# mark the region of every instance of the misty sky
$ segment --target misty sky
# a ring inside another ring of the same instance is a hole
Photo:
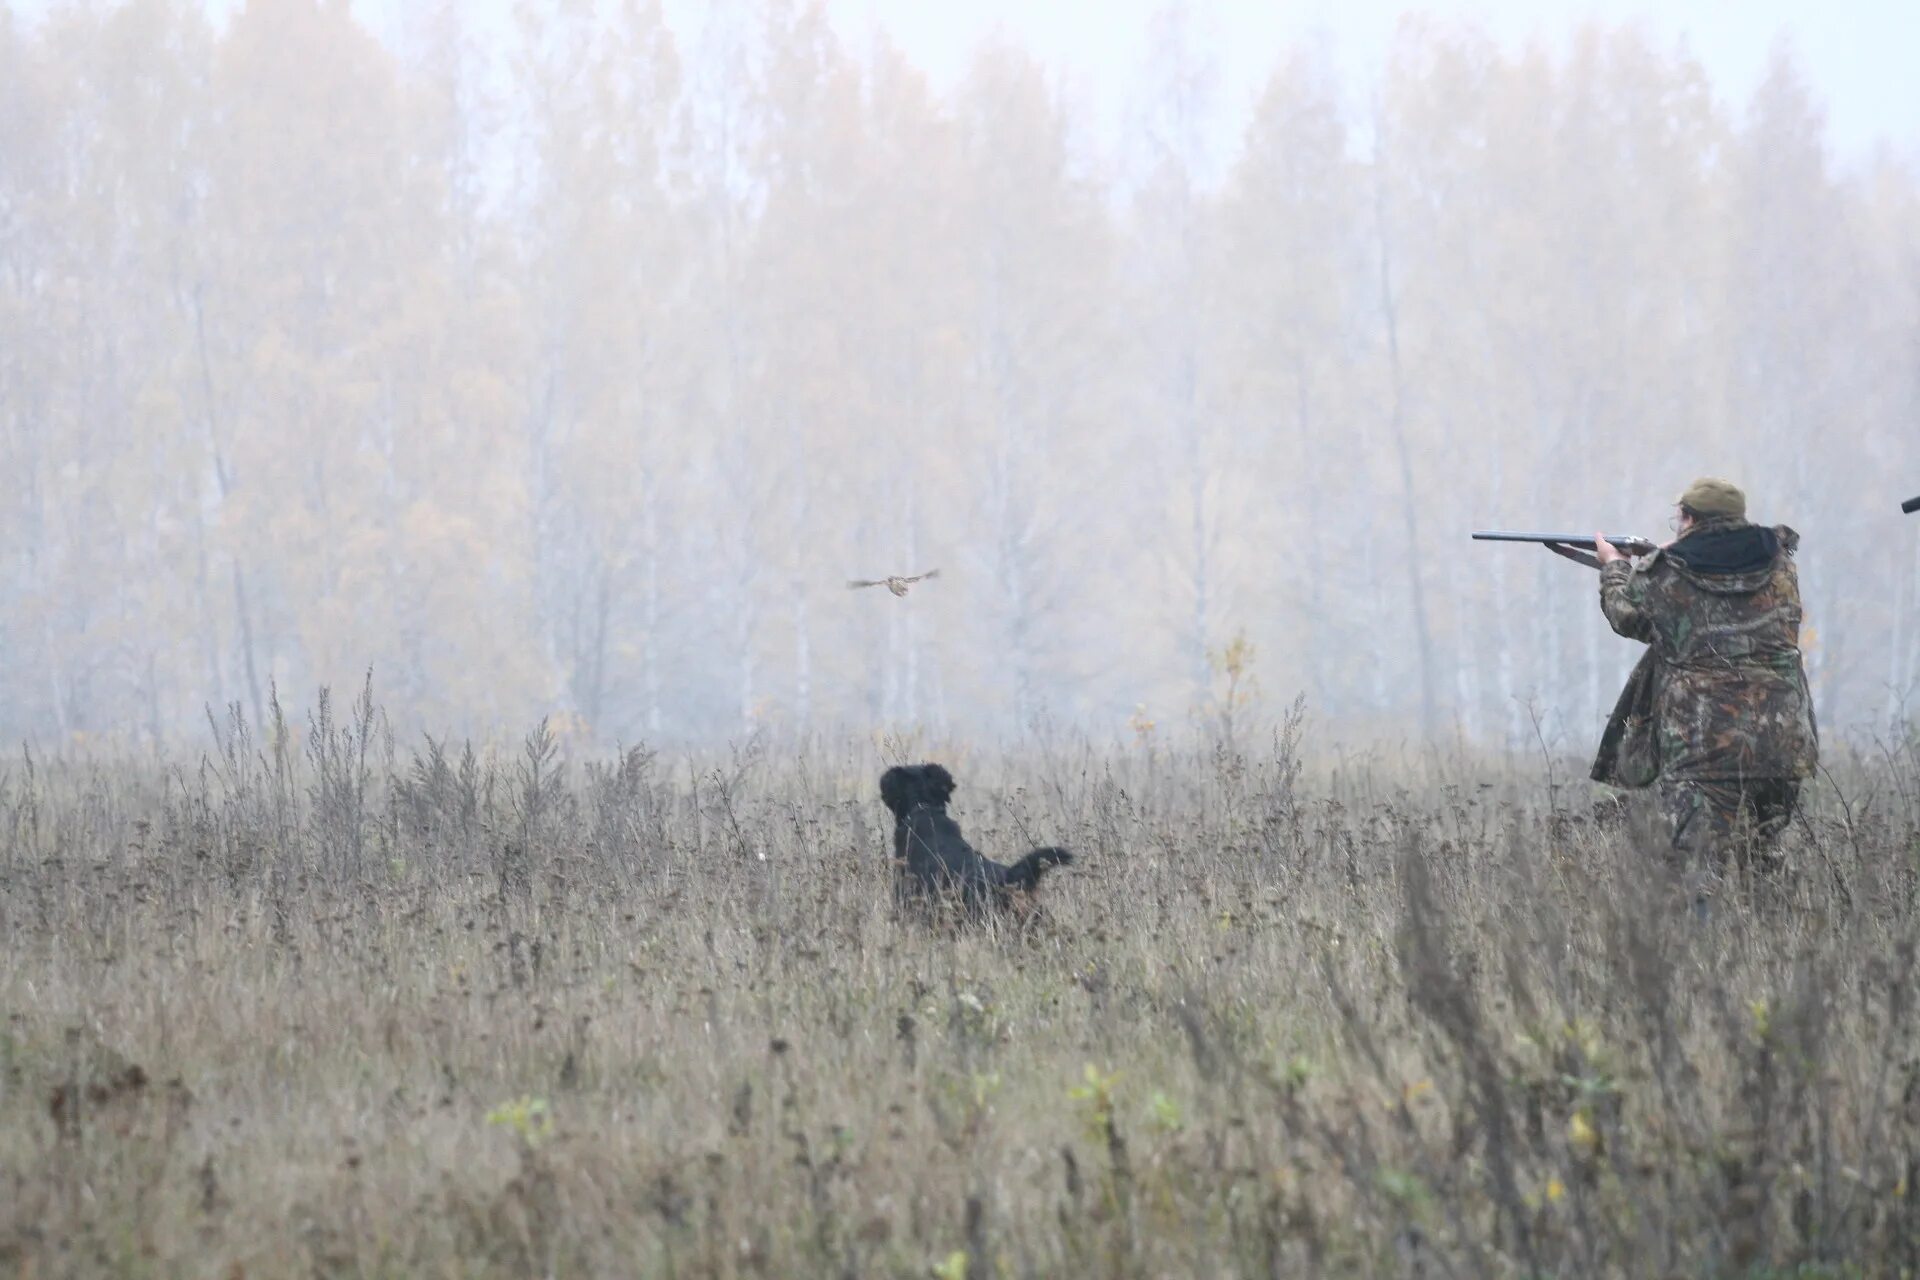
[[[1662,46],[1686,39],[1705,63],[1717,88],[1740,99],[1755,85],[1774,41],[1783,35],[1792,41],[1805,72],[1829,107],[1832,138],[1840,151],[1856,154],[1884,135],[1913,140],[1920,129],[1920,77],[1913,73],[1912,54],[1920,45],[1920,4],[1881,0],[1810,3],[1805,0],[1667,0],[1652,6],[1641,0],[1479,0],[1417,7],[1398,0],[1306,0],[1302,3],[1218,3],[1193,5],[1199,28],[1219,58],[1224,106],[1239,109],[1249,102],[1282,47],[1304,38],[1328,38],[1356,91],[1370,80],[1398,18],[1410,8],[1473,21],[1513,45],[1538,37],[1552,43],[1583,17],[1614,23],[1644,20]],[[973,44],[996,27],[1055,66],[1100,115],[1117,119],[1129,71],[1144,57],[1144,32],[1164,0],[971,0],[964,4],[930,4],[915,0],[829,0],[849,34],[880,25],[891,31],[913,59],[938,77],[956,74]]]
[[[1920,76],[1913,73],[1913,52],[1920,48],[1920,5],[1907,0],[1625,0],[1463,0],[1414,7],[1401,0],[1264,0],[1192,5],[1198,29],[1219,60],[1222,151],[1233,145],[1245,108],[1284,47],[1301,40],[1326,40],[1344,69],[1349,93],[1365,93],[1399,16],[1411,9],[1479,24],[1512,46],[1537,38],[1555,44],[1581,19],[1645,23],[1663,47],[1685,41],[1703,61],[1718,92],[1739,103],[1754,87],[1776,40],[1787,39],[1828,112],[1831,141],[1841,159],[1859,158],[1885,137],[1910,150],[1920,143]],[[978,42],[997,30],[1048,63],[1108,146],[1126,115],[1125,84],[1144,56],[1147,25],[1166,0],[966,0],[958,4],[923,0],[826,0],[844,36],[857,49],[877,27],[887,30],[912,60],[944,86],[955,80]],[[352,0],[357,15],[391,37],[424,7],[412,0]],[[476,28],[504,27],[516,0],[463,0]],[[694,29],[710,6],[696,0],[665,0],[676,26]],[[15,10],[35,14],[51,7],[50,0],[15,0]],[[222,15],[237,6],[237,0],[207,0],[208,11]]]
[[[1219,61],[1222,152],[1234,145],[1245,111],[1283,48],[1302,40],[1325,40],[1338,58],[1350,94],[1364,94],[1401,15],[1411,9],[1478,24],[1514,47],[1536,38],[1556,45],[1573,25],[1588,17],[1612,24],[1643,21],[1663,48],[1685,41],[1703,60],[1717,91],[1740,103],[1755,86],[1776,40],[1787,39],[1829,113],[1830,137],[1841,159],[1858,158],[1884,137],[1910,148],[1920,141],[1920,76],[1913,73],[1913,53],[1920,48],[1920,4],[1895,0],[1672,0],[1461,0],[1422,7],[1399,0],[1267,0],[1192,5],[1197,31]],[[1166,0],[966,0],[958,4],[922,0],[827,0],[845,39],[858,49],[876,28],[884,30],[943,87],[958,78],[976,44],[996,31],[1047,62],[1105,146],[1118,136],[1127,109],[1125,85],[1144,57],[1149,21]],[[368,22],[392,33],[405,23],[409,0],[355,0],[354,8]],[[467,0],[476,24],[505,23],[515,0]],[[710,6],[693,0],[666,0],[676,25],[693,28]]]

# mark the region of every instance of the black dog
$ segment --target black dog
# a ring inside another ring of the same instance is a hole
[[[895,816],[894,851],[896,866],[904,872],[903,886],[912,897],[933,898],[956,896],[969,910],[982,911],[1011,902],[1012,895],[1031,892],[1049,867],[1073,862],[1072,853],[1058,847],[1037,848],[1009,867],[983,856],[966,841],[958,824],[947,814],[946,805],[957,786],[949,772],[938,764],[890,767],[880,778],[880,796]]]

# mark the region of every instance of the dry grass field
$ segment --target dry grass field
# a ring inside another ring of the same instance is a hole
[[[500,754],[396,748],[365,704],[252,740],[228,727],[220,753],[163,764],[12,759],[0,795],[0,1276],[1789,1276],[1912,1276],[1920,1265],[1920,1046],[1915,965],[1920,763],[1911,747],[1843,764],[1787,843],[1793,867],[1779,882],[1731,886],[1704,924],[1683,909],[1642,851],[1631,815],[1610,821],[1564,762],[1322,754],[1296,720],[1250,751],[1043,745],[993,757],[928,743],[859,743],[566,762],[543,735]],[[954,811],[981,847],[1003,856],[1056,839],[1083,859],[1047,880],[1037,916],[993,929],[921,921],[893,906],[875,778],[886,762],[941,758],[962,780]]]

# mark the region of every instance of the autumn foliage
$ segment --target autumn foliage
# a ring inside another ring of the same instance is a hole
[[[1897,154],[1831,155],[1816,98],[1783,54],[1748,102],[1727,103],[1695,60],[1632,29],[1584,28],[1553,48],[1507,49],[1468,27],[1407,22],[1374,86],[1343,84],[1315,46],[1282,56],[1238,132],[1178,11],[1155,28],[1123,136],[1106,140],[1022,49],[989,42],[956,85],[934,85],[884,39],[849,46],[815,6],[770,0],[676,29],[655,3],[531,5],[507,31],[462,26],[459,5],[420,6],[383,42],[333,2],[253,0],[217,26],[179,0],[133,0],[0,19],[0,726],[43,743],[178,740],[233,702],[260,725],[274,692],[356,685],[370,667],[400,729],[480,733],[548,716],[595,743],[710,741],[753,725],[1026,729],[1044,720],[1120,735],[1131,712],[1181,728],[1213,716],[1213,655],[1243,636],[1275,708],[1299,693],[1343,732],[1527,742],[1529,698],[1573,742],[1596,726],[1632,656],[1601,634],[1585,578],[1547,557],[1453,546],[1471,526],[1515,522],[1660,533],[1668,499],[1700,470],[1741,478],[1761,515],[1802,529],[1814,683],[1829,726],[1886,726],[1920,678],[1915,546],[1893,506],[1912,487],[1920,182]],[[946,575],[904,603],[837,584],[939,564]]]

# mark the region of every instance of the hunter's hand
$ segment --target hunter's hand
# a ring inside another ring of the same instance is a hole
[[[1620,551],[1607,541],[1604,535],[1596,533],[1595,556],[1601,567],[1626,558]]]

